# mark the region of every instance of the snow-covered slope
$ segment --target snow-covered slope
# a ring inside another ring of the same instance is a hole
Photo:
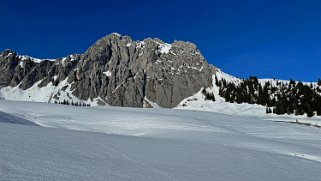
[[[273,119],[292,120],[298,119],[303,122],[312,123],[320,122],[321,118],[319,117],[309,118],[305,115],[300,116],[290,115],[284,115],[266,114],[266,107],[261,105],[244,103],[240,104],[226,102],[224,97],[223,99],[219,94],[219,87],[215,83],[215,79],[219,80],[223,79],[227,82],[231,82],[237,85],[242,81],[241,79],[230,75],[225,73],[220,70],[218,70],[216,74],[212,76],[213,82],[213,87],[207,88],[206,87],[206,91],[213,94],[215,98],[215,101],[205,99],[205,95],[202,93],[202,89],[194,95],[184,99],[175,109],[191,110],[206,111],[210,112],[221,113],[231,115],[242,115],[254,117],[261,117],[269,119]],[[259,82],[263,85],[268,82],[270,82],[270,84],[275,86],[278,82],[289,83],[289,81],[274,79],[259,79]],[[316,82],[303,82],[303,84],[317,86]]]
[[[245,180],[249,181],[282,180],[315,181],[321,178],[321,132],[319,128],[275,122],[261,118],[242,116],[231,116],[217,113],[163,109],[147,109],[112,107],[77,107],[40,103],[0,101],[0,111],[28,120],[47,127],[54,127],[58,129],[4,123],[0,123],[0,180],[165,180],[220,180],[224,181]],[[82,131],[73,131],[68,129],[80,130]]]
[[[37,86],[42,82],[40,81],[39,81],[33,85],[33,86],[26,90],[22,90],[18,85],[14,87],[5,87],[1,89],[0,90],[0,98],[3,98],[7,100],[21,101],[42,102],[48,102],[52,103],[57,102],[62,102],[65,100],[70,102],[90,104],[92,106],[97,106],[99,101],[103,101],[99,98],[98,98],[91,100],[90,99],[86,100],[82,100],[76,97],[72,94],[71,88],[71,84],[67,83],[67,78],[61,82],[56,86],[53,85],[51,81],[48,85],[41,88]]]

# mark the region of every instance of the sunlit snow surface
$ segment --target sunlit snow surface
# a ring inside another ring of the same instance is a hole
[[[268,181],[321,180],[321,129],[299,125],[275,122],[262,117],[240,115],[234,116],[216,113],[181,110],[125,108],[111,107],[78,107],[41,103],[0,101],[0,115],[15,120],[25,119],[45,127],[17,124],[12,124],[0,122],[0,180],[149,180],[211,180],[225,180]]]

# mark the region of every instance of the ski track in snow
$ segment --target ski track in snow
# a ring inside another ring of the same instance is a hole
[[[163,109],[151,109],[108,107],[78,107],[41,103],[7,101],[1,100],[0,105],[0,120],[2,115],[13,120],[18,119],[28,120],[44,127],[16,124],[0,123],[0,180],[65,180],[230,180],[292,180],[319,180],[321,176],[321,129],[299,125],[275,122],[268,117],[260,117],[241,115],[235,116],[209,112]]]

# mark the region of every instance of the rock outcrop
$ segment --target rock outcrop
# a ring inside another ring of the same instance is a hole
[[[82,100],[93,100],[97,98],[103,103],[114,106],[143,107],[146,100],[157,104],[162,107],[171,108],[176,106],[181,100],[194,94],[199,91],[203,87],[212,87],[212,76],[215,72],[216,68],[208,63],[194,44],[188,42],[178,41],[168,44],[158,39],[153,39],[149,38],[142,41],[134,41],[128,36],[124,36],[114,33],[102,38],[92,45],[87,51],[80,55],[70,55],[64,58],[53,60],[40,60],[25,56],[21,56],[10,50],[6,50],[0,54],[0,86],[4,87],[9,86],[19,86],[22,90],[27,90],[38,82],[37,87],[44,87],[50,84],[57,86],[61,82],[66,79],[71,86],[71,93],[75,96]],[[49,99],[53,101],[60,98],[56,95]]]

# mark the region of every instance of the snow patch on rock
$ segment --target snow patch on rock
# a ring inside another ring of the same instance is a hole
[[[165,43],[163,44],[159,44],[160,51],[159,49],[160,53],[165,54],[169,53],[170,50],[172,46],[170,45],[172,44]]]
[[[108,77],[112,76],[111,75],[111,71],[108,70],[108,71],[102,73],[104,74]]]

